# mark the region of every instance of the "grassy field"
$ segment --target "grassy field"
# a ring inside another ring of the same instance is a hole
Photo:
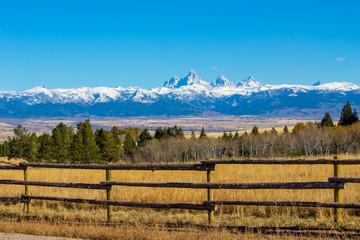
[[[332,210],[323,208],[267,207],[260,207],[220,206],[215,213],[215,226],[270,226],[274,227],[291,226],[334,227],[332,220]],[[214,182],[232,183],[325,181],[333,175],[333,165],[243,165],[219,165],[214,175]],[[207,212],[176,210],[158,210],[114,207],[114,221],[135,225],[150,224],[196,224],[207,225]],[[207,189],[185,189],[130,187],[114,186],[114,200],[123,201],[163,203],[201,203],[207,199]],[[214,190],[214,200],[273,201],[310,201],[333,202],[333,190]],[[99,223],[106,220],[106,209],[100,206],[68,204],[63,203],[35,201],[33,205],[33,213],[39,220],[57,220],[75,222]],[[193,171],[113,171],[113,181],[136,182],[186,182],[199,183],[206,182],[206,173]],[[105,180],[105,170],[38,169],[29,169],[30,180],[39,181],[97,183]],[[105,190],[95,190],[37,187],[31,186],[31,195],[95,199],[106,199]],[[360,211],[352,210],[343,210],[343,227],[350,228],[358,228],[360,224]],[[22,204],[14,205],[8,205],[0,204],[0,215],[6,217],[20,217],[25,215]],[[349,184],[343,192],[343,202],[356,203],[360,201],[360,192],[359,185]],[[20,196],[24,190],[24,186],[0,185],[1,195],[5,197]],[[23,171],[15,170],[0,170],[1,179],[10,179],[23,180]],[[360,177],[360,166],[342,166],[342,177]],[[199,239],[206,239],[207,233],[199,231]],[[167,232],[157,228],[157,232],[163,232],[165,240]],[[347,158],[355,158],[358,156],[347,156]],[[2,158],[1,162],[9,162]],[[247,235],[242,235],[245,240]]]
[[[16,233],[20,233],[43,236],[47,236],[66,237],[86,239],[107,240],[125,239],[138,240],[182,240],[186,239],[207,240],[251,240],[255,239],[262,240],[276,240],[274,239],[286,240],[337,239],[348,239],[342,234],[335,234],[323,231],[316,232],[316,235],[304,232],[299,236],[287,233],[275,234],[255,233],[249,232],[229,231],[225,229],[213,228],[205,230],[200,228],[188,226],[181,228],[170,228],[162,225],[150,226],[138,224],[134,224],[130,225],[126,224],[114,227],[95,224],[80,224],[68,223],[62,224],[57,223],[22,221],[24,222],[10,221],[4,221],[0,220],[0,232]]]

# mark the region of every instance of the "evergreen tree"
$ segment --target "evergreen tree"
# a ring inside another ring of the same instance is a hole
[[[39,148],[38,151],[38,157],[40,160],[44,160],[48,161],[52,159],[52,145],[51,136],[47,133],[43,133],[42,135],[38,137]]]
[[[30,135],[27,129],[21,125],[19,125],[12,131],[14,132],[14,136],[13,137],[9,139],[9,148],[10,150],[9,155],[9,159],[14,158],[24,158],[25,156],[25,150],[28,140],[29,142]]]
[[[222,138],[226,140],[228,139],[228,134],[225,132],[223,132]]]
[[[257,126],[254,126],[251,133],[254,135],[255,135],[259,134],[259,130]]]
[[[140,135],[140,140],[138,145],[141,147],[145,145],[145,142],[151,140],[151,136],[149,131],[147,127]]]
[[[237,130],[234,136],[234,139],[239,139],[240,137],[239,132],[238,134]]]
[[[175,137],[175,128],[168,127],[166,131],[167,138],[168,137]]]
[[[119,149],[119,145],[117,145],[112,132],[104,130],[102,127],[101,129],[97,129],[95,133],[95,140],[98,147],[101,160],[108,162],[113,162],[119,160],[120,153]]]
[[[207,133],[206,135],[205,129],[203,126],[200,134],[199,139],[207,138]]]
[[[133,156],[133,155],[135,152],[137,147],[135,142],[133,138],[130,134],[127,134],[125,138],[123,149],[124,147],[124,150],[125,154],[129,156]]]
[[[230,132],[229,134],[225,132],[224,131],[222,138],[223,139],[228,140],[232,140],[233,138],[233,134]]]
[[[177,127],[175,124],[175,136],[178,138],[184,139],[185,138],[184,133],[182,129],[182,127],[178,128]]]
[[[160,127],[156,129],[155,132],[154,138],[158,139],[159,140],[167,138],[167,133],[166,129],[163,129]]]
[[[27,160],[28,161],[36,161],[36,160],[38,153],[38,142],[37,137],[35,133],[31,133],[33,134],[30,134],[26,142],[25,148],[24,150],[24,154],[23,158]]]
[[[354,111],[352,116],[351,121],[353,123],[359,122],[359,120],[356,109],[354,107]]]
[[[346,105],[343,108],[341,114],[340,120],[338,124],[340,126],[345,126],[350,125],[358,121],[359,120],[356,111],[352,112],[352,110],[349,100]]]
[[[9,159],[14,158],[22,158],[28,161],[35,161],[37,156],[38,143],[37,142],[37,137],[35,133],[29,133],[28,130],[20,125],[18,125],[14,130],[14,137],[12,137],[9,141]]]
[[[73,129],[72,127],[68,127],[63,123],[62,122],[56,126],[52,131],[51,139],[52,141],[52,157],[59,163],[68,161],[70,157],[70,147],[73,141],[73,135],[74,137]]]
[[[86,119],[85,122],[80,122],[77,126],[77,132],[75,135],[73,143],[71,148],[73,159],[73,161],[79,161],[82,163],[88,163],[86,164],[97,162],[99,161],[99,149],[96,143],[95,139],[89,119]]]
[[[196,139],[196,136],[194,131],[192,131],[191,134],[191,139]]]
[[[105,141],[104,147],[100,152],[102,159],[103,160],[109,162],[115,162],[119,160],[120,158],[120,145],[116,144],[116,141],[115,141],[111,132],[106,131],[105,136],[104,143]]]
[[[78,133],[74,135],[73,140],[70,146],[70,154],[72,163],[78,163],[82,162],[84,153],[83,152],[83,144],[81,134],[78,134]]]
[[[99,159],[99,150],[96,144],[95,138],[93,133],[91,124],[89,119],[86,119],[81,128],[81,132],[83,147],[83,151],[84,155],[83,158],[84,162],[89,163],[93,163],[98,161]]]
[[[287,128],[286,124],[283,130],[284,133],[287,134],[289,133],[288,126]]]
[[[277,131],[274,126],[271,131],[271,134],[277,135]]]
[[[0,156],[4,157],[8,157],[10,152],[9,142],[10,141],[6,140],[2,143],[4,144],[0,144]]]
[[[322,126],[320,127],[334,127],[334,125],[333,121],[329,112],[326,112],[322,120],[321,121],[320,125]]]
[[[97,145],[99,148],[100,149],[104,148],[105,142],[105,133],[106,131],[102,128],[98,129],[97,128],[94,134],[95,136],[95,141]]]
[[[119,133],[119,129],[115,126],[113,126],[111,130],[112,135],[115,141],[115,143],[119,145],[121,142],[120,143]]]

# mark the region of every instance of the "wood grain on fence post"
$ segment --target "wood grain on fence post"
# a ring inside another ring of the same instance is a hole
[[[31,205],[30,201],[26,203],[25,202],[26,209],[26,213],[29,214],[31,213]],[[28,169],[27,167],[25,170],[24,168],[24,181],[28,181],[29,180]],[[24,195],[27,196],[31,195],[30,194],[30,186],[26,185],[25,186],[25,191]]]
[[[213,224],[214,222],[214,210],[208,210],[208,222],[209,224]],[[213,201],[214,199],[214,190],[210,188],[207,189],[208,195],[208,201]],[[207,172],[207,183],[212,183],[213,179],[213,171],[209,170]]]
[[[342,213],[341,208],[334,208],[334,222],[338,225],[340,225],[342,221]],[[334,202],[337,203],[342,203],[342,190],[340,189],[334,189]],[[340,165],[338,164],[334,164],[334,177],[336,178],[341,177],[341,172]],[[334,159],[337,159],[337,156],[335,156]]]
[[[107,218],[108,222],[110,222],[112,221],[113,213],[113,206],[111,205],[107,205]],[[113,199],[112,188],[106,190],[107,197],[107,201],[112,201]],[[110,169],[106,169],[106,181],[112,181],[112,173]]]

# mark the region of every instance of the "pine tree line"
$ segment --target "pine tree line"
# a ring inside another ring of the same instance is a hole
[[[19,125],[14,129],[14,137],[8,139],[4,144],[8,145],[9,150],[7,154],[8,158],[22,158],[28,161],[54,161],[58,163],[85,163],[83,164],[106,162],[117,162],[120,158],[123,150],[120,138],[124,132],[127,132],[126,136],[136,145],[134,139],[131,135],[132,131],[128,129],[123,131],[114,127],[109,131],[104,130],[103,128],[97,129],[94,134],[89,118],[83,122],[78,123],[76,129],[67,126],[63,123],[58,124],[50,133],[44,133],[38,137],[33,133],[28,132],[23,126]]]
[[[329,113],[325,113],[321,122],[297,123],[290,133],[286,125],[281,134],[274,128],[260,133],[258,127],[254,126],[250,133],[245,132],[242,136],[238,132],[234,134],[224,132],[222,137],[216,139],[207,137],[204,126],[197,139],[193,130],[189,139],[185,139],[183,129],[177,126],[164,128],[160,127],[156,129],[153,138],[148,129],[130,128],[120,129],[115,126],[109,131],[100,128],[93,132],[89,119],[77,124],[76,130],[62,123],[58,124],[50,133],[44,133],[38,137],[20,125],[14,129],[14,136],[0,145],[0,151],[2,156],[6,155],[10,158],[21,158],[31,161],[48,161],[60,163],[85,163],[116,162],[120,160],[135,162],[161,162],[165,160],[173,162],[196,161],[211,158],[283,157],[293,157],[305,155],[310,156],[321,156],[329,154],[342,154],[357,153],[360,148],[360,135],[358,135],[360,124],[353,124],[359,121],[356,110],[352,111],[350,103],[348,101],[342,110],[340,120],[336,128]]]
[[[14,130],[14,137],[10,138],[0,145],[4,150],[1,151],[3,157],[6,155],[9,159],[14,158],[22,158],[28,161],[41,161],[63,163],[81,163],[85,164],[105,162],[116,162],[120,160],[131,161],[138,148],[143,147],[148,140],[155,139],[160,141],[172,138],[185,139],[183,130],[175,125],[174,127],[163,128],[159,127],[156,131],[153,139],[148,129],[142,130],[138,128],[130,128],[120,129],[115,126],[109,131],[101,128],[93,132],[89,118],[83,122],[78,123],[76,129],[61,123],[51,130],[51,134],[45,133],[37,137],[35,133],[30,133],[25,127],[18,125]]]

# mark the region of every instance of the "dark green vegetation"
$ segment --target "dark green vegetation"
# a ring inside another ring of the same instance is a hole
[[[61,123],[52,130],[51,134],[45,133],[38,137],[20,125],[14,129],[14,137],[10,138],[1,145],[1,156],[5,155],[11,158],[21,158],[31,161],[46,161],[62,163],[92,163],[125,161],[130,162],[148,162],[152,163],[163,162],[179,162],[197,161],[209,159],[264,158],[309,156],[323,156],[333,154],[358,154],[360,147],[360,126],[356,111],[352,111],[349,101],[343,108],[338,126],[335,126],[329,113],[325,113],[324,118],[319,122],[297,123],[290,134],[286,125],[280,133],[274,128],[269,131],[260,132],[255,125],[250,134],[224,133],[222,137],[209,139],[203,127],[198,138],[193,131],[190,138],[186,139],[181,127],[156,128],[153,138],[148,129],[143,130],[136,128],[120,129],[114,126],[110,131],[101,128],[93,132],[90,120],[78,123],[76,130]]]
[[[353,113],[349,100],[345,106],[344,106],[342,110],[340,119],[339,124],[341,126],[345,126],[350,125],[354,123],[359,121],[359,119],[357,115],[356,109],[355,108]]]

